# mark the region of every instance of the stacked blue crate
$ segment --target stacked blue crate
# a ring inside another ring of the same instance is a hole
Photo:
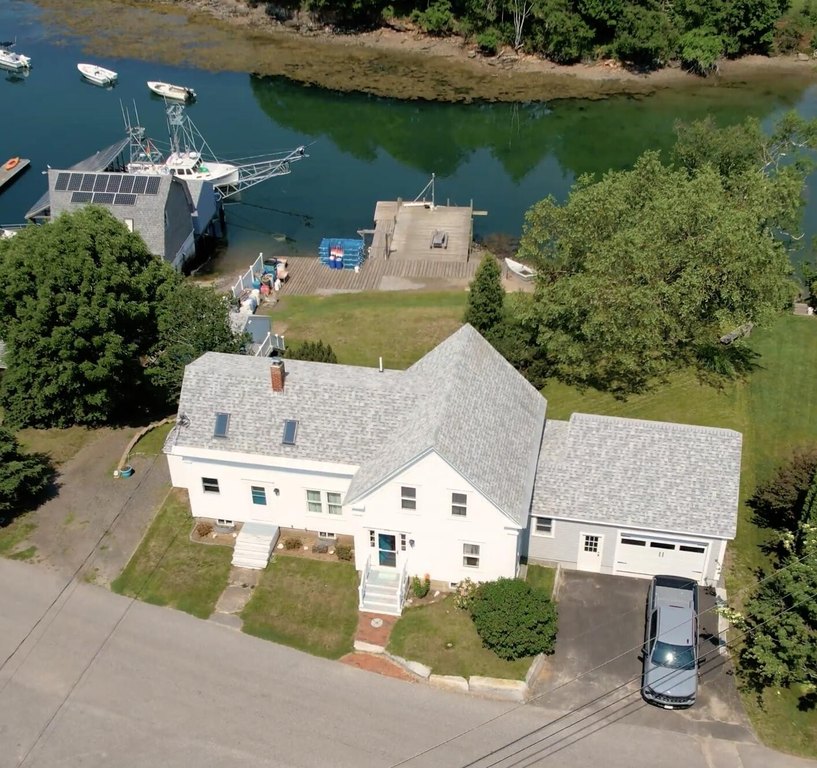
[[[366,257],[365,246],[363,239],[323,238],[319,246],[319,256],[321,263],[331,268],[340,269],[351,269],[361,266]]]

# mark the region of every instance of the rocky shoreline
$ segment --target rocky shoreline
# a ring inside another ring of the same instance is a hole
[[[729,86],[748,82],[773,85],[781,77],[817,81],[817,68],[811,60],[794,57],[771,58],[752,56],[722,63],[719,74],[706,80],[673,67],[646,74],[628,71],[614,62],[560,66],[534,56],[505,51],[492,58],[478,55],[474,47],[457,38],[432,38],[410,29],[386,28],[354,35],[344,35],[296,21],[281,23],[270,18],[262,8],[251,8],[239,0],[33,0],[44,10],[44,22],[62,33],[83,38],[90,53],[141,58],[220,71],[241,71],[273,76],[283,76],[302,83],[342,91],[357,91],[385,97],[456,102],[485,101],[542,101],[564,98],[603,98],[616,94],[647,95],[657,90]]]

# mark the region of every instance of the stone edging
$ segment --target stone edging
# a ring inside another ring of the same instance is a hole
[[[122,470],[128,463],[129,456],[131,452],[140,439],[150,431],[167,423],[176,421],[176,416],[165,418],[159,421],[152,423],[141,429],[137,433],[128,443],[123,453],[117,466],[117,470]]]
[[[446,690],[479,695],[495,699],[523,703],[531,697],[533,683],[541,671],[547,657],[543,653],[535,657],[523,681],[477,676],[466,677],[432,674],[431,668],[426,665],[388,653],[383,646],[356,640],[353,648],[359,652],[381,655],[388,659],[405,671],[418,681],[425,682],[434,687]]]

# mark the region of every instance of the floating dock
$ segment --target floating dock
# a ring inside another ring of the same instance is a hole
[[[20,173],[30,166],[30,159],[19,158],[17,163],[10,169],[6,168],[8,161],[4,165],[0,165],[0,191]]]

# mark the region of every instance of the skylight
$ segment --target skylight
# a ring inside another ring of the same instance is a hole
[[[282,441],[283,445],[295,445],[298,421],[294,420],[285,420]]]
[[[214,431],[214,437],[222,438],[226,438],[228,434],[230,415],[226,413],[216,412]]]

